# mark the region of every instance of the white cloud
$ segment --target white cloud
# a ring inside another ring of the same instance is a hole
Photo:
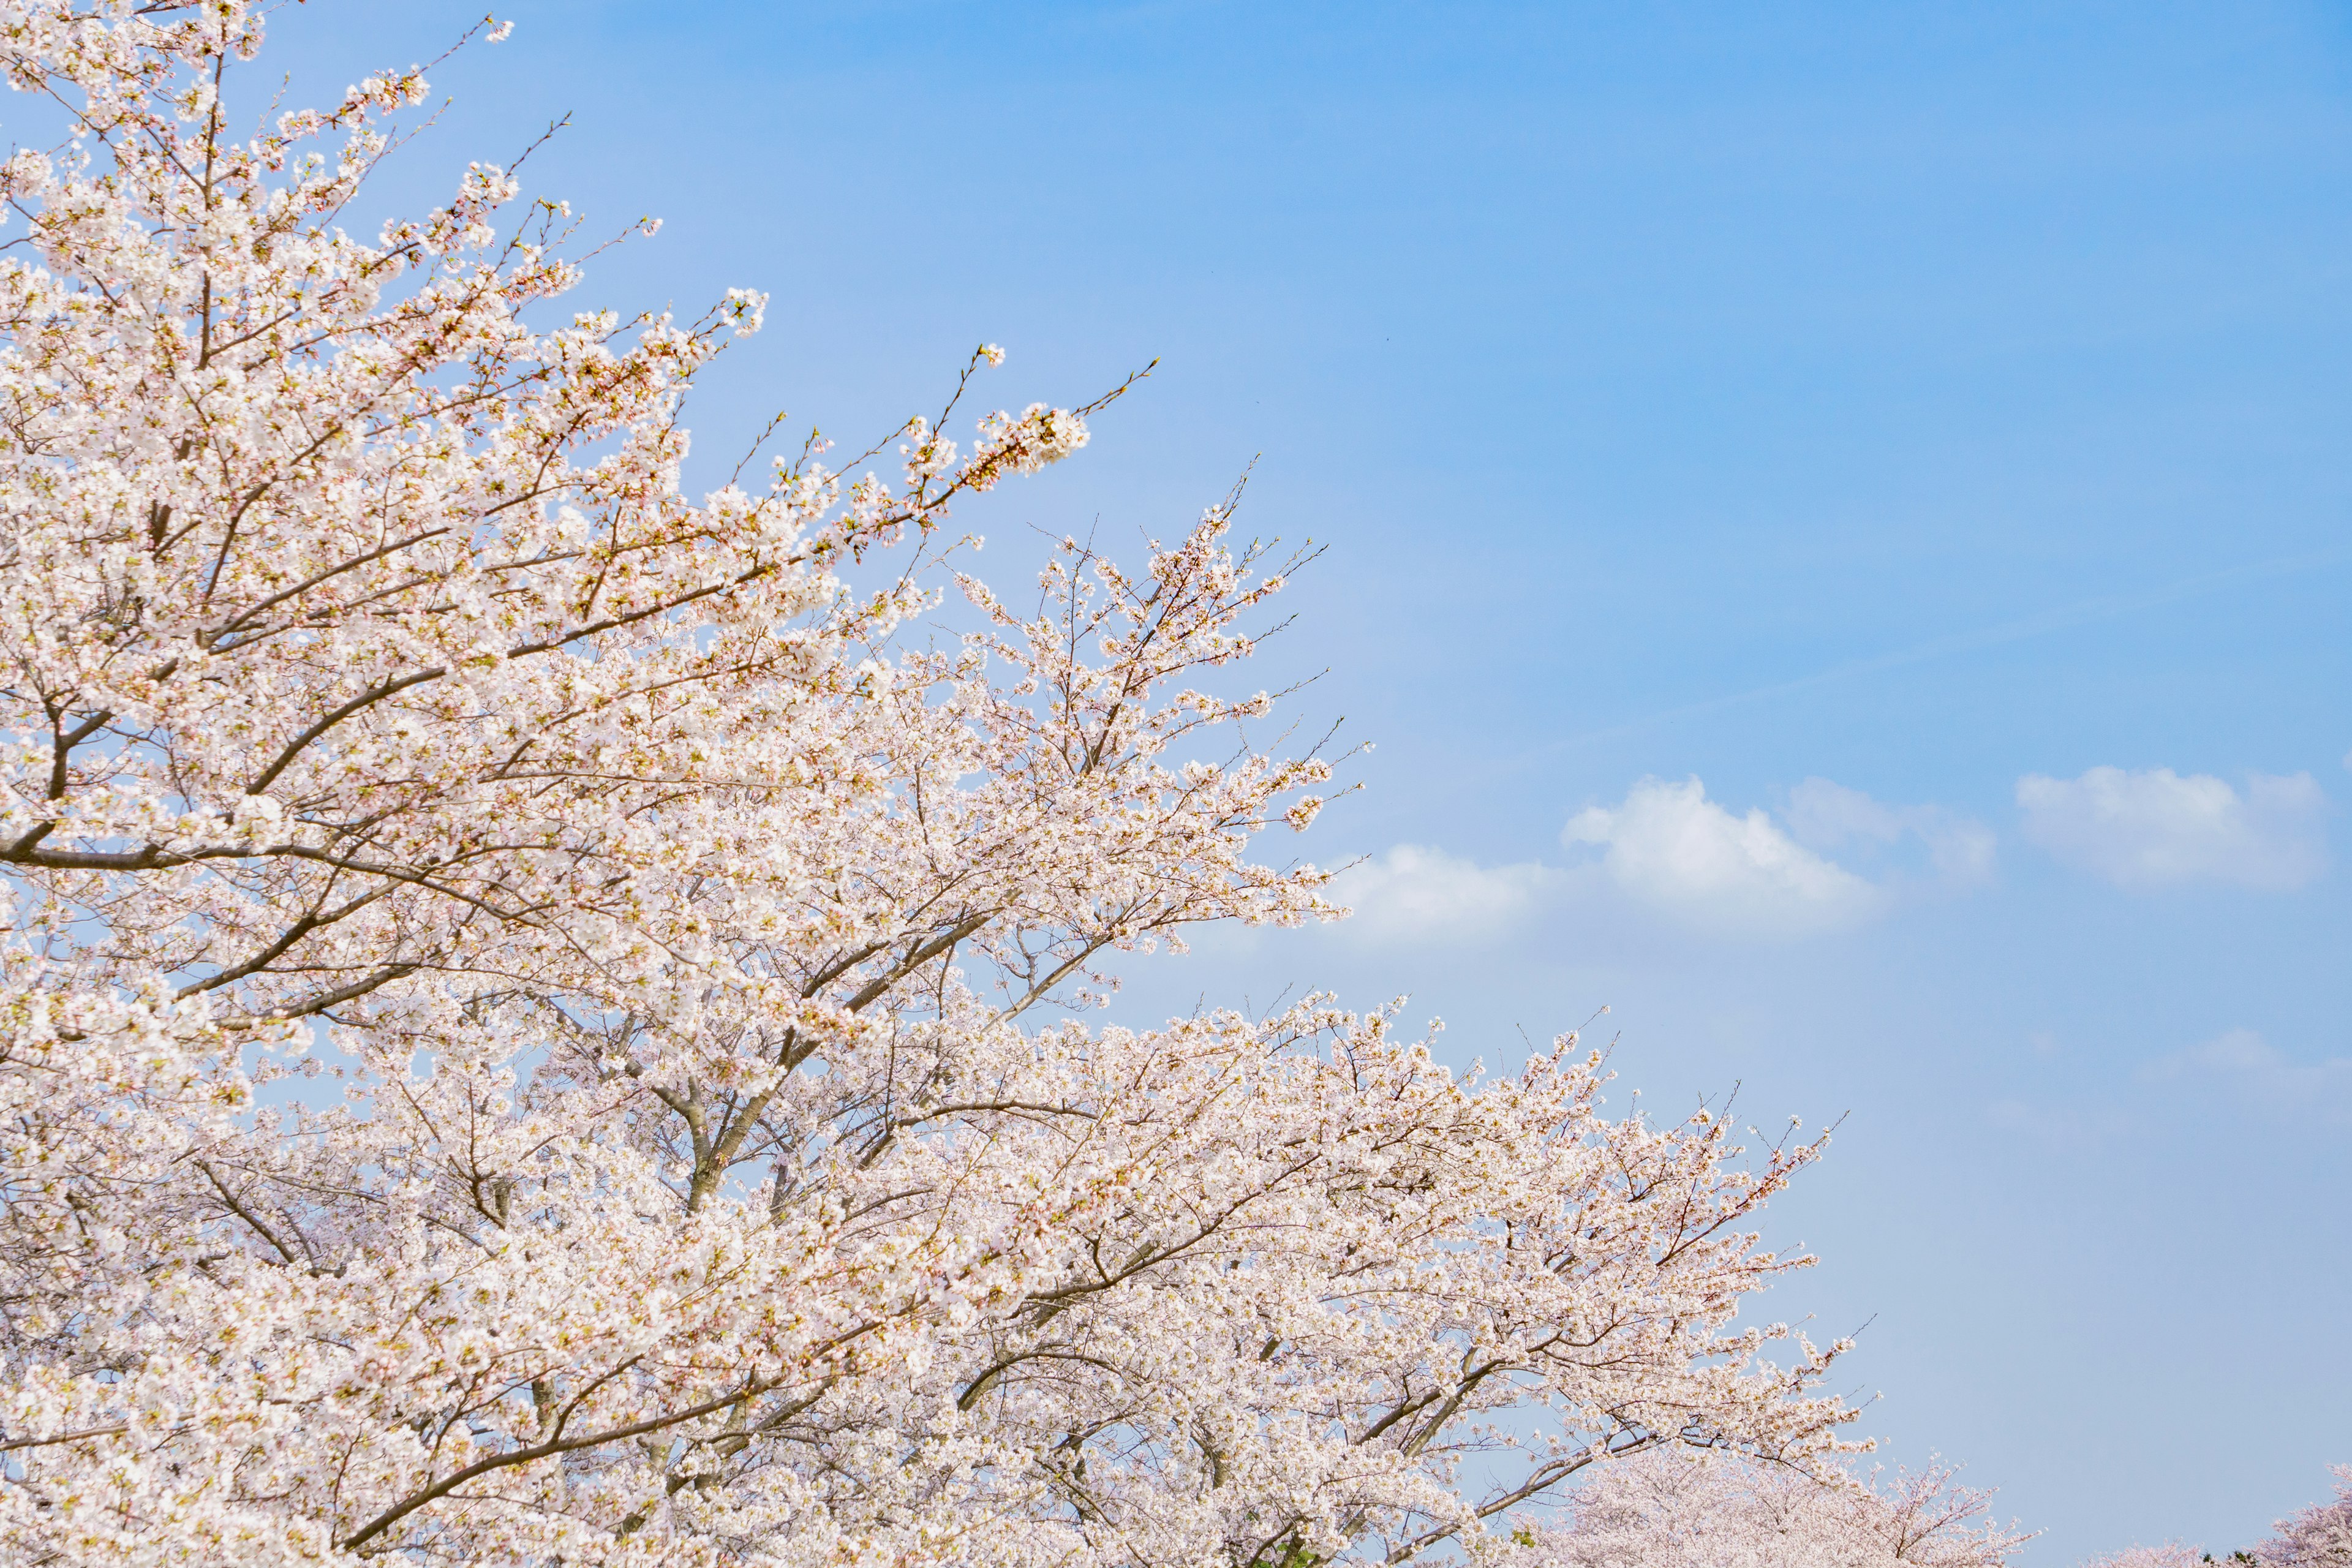
[[[1479,942],[1505,936],[1570,894],[1597,910],[1628,898],[1692,929],[1718,936],[1793,938],[1849,927],[1892,907],[1904,886],[1925,879],[1887,867],[1886,845],[1912,842],[1911,864],[1924,858],[1940,882],[1979,881],[1990,867],[1993,836],[1980,825],[1932,806],[1889,806],[1824,779],[1811,779],[1793,791],[1785,826],[1760,808],[1738,817],[1707,798],[1696,777],[1679,783],[1643,778],[1618,805],[1586,809],[1565,825],[1560,840],[1571,847],[1599,847],[1600,854],[1567,869],[1528,861],[1490,867],[1428,846],[1403,844],[1349,868],[1334,880],[1332,897],[1356,910],[1349,933],[1374,944]],[[1850,844],[1882,870],[1864,876],[1821,852]]]
[[[1891,846],[1908,837],[1918,839],[1936,875],[1952,882],[1982,880],[1991,871],[1995,836],[1980,823],[1934,805],[1890,806],[1857,790],[1816,776],[1803,781],[1791,791],[1786,818],[1797,840],[1814,850],[1835,850],[1854,840]]]
[[[1494,939],[1525,921],[1554,889],[1565,874],[1532,862],[1488,868],[1433,848],[1407,844],[1343,871],[1334,881],[1331,897],[1357,910],[1348,928],[1376,942],[1465,942]]]
[[[2212,1039],[2158,1059],[2145,1074],[2157,1079],[2193,1078],[2209,1084],[2223,1084],[2273,1111],[2299,1115],[2315,1114],[2328,1121],[2352,1122],[2352,1058],[2335,1058],[2314,1063],[2296,1063],[2252,1029],[2234,1028]]]
[[[2021,778],[2015,790],[2026,837],[2062,861],[2133,890],[2201,880],[2273,889],[2297,888],[2319,876],[2327,864],[2321,819],[2326,799],[2309,773],[2283,776],[2251,773],[2243,795],[2218,777],[2202,774],[2183,777],[2166,768],[2135,772],[2100,765],[2070,781],[2032,774]]]
[[[1884,889],[1798,843],[1759,808],[1737,817],[1706,797],[1702,782],[1694,777],[1678,784],[1652,778],[1638,782],[1619,806],[1589,808],[1570,819],[1561,833],[1564,844],[1603,846],[1601,866],[1609,879],[1633,898],[1692,926],[1727,935],[1798,936],[1852,925],[1877,911],[1885,900]]]

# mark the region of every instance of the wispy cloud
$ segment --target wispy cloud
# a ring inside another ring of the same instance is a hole
[[[1888,847],[1913,839],[1924,849],[1928,867],[1936,876],[1953,883],[1978,882],[1990,875],[1994,858],[1995,835],[1981,823],[1937,805],[1894,806],[1824,778],[1809,778],[1792,789],[1785,816],[1793,836],[1801,843],[1818,851],[1835,851],[1858,841]]]
[[[2128,889],[2146,890],[2187,883],[2215,882],[2270,889],[2299,888],[2321,875],[2328,862],[2322,825],[2326,798],[2309,773],[2283,776],[2251,773],[2243,794],[2221,778],[2205,774],[2179,775],[2167,767],[2136,772],[2100,765],[2070,781],[2029,773],[2015,787],[2025,837],[2061,861]]]
[[[2111,1106],[2082,1107],[2047,1104],[2014,1098],[1994,1101],[1987,1110],[1993,1126],[2053,1153],[2091,1152],[2142,1131],[2142,1122],[2131,1113]]]
[[[1523,925],[1560,886],[1564,872],[1532,862],[1489,867],[1427,847],[1405,844],[1352,868],[1335,878],[1331,896],[1357,911],[1348,926],[1355,934],[1375,942],[1473,942],[1496,939]]]
[[[2273,1113],[2297,1117],[2315,1115],[2330,1122],[2352,1124],[2352,1058],[2337,1057],[2313,1062],[2296,1062],[2253,1030],[2241,1027],[2156,1060],[2142,1075],[2158,1080],[2191,1078],[2221,1086]]]
[[[1837,682],[1917,664],[1997,647],[2119,617],[2145,613],[2210,593],[2252,583],[2339,566],[2352,557],[2352,547],[2338,545],[2321,551],[2247,563],[2180,579],[2140,594],[2098,595],[2052,607],[2030,616],[1958,632],[1837,664],[1791,679],[1701,699],[1602,727],[1559,737],[1522,754],[1523,761],[1565,749],[1643,731],[1661,725],[1733,707],[1768,700]]]

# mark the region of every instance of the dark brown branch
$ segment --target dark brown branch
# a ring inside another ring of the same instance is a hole
[[[780,1386],[780,1382],[759,1383],[686,1409],[590,1435],[569,1438],[558,1436],[530,1447],[495,1455],[468,1466],[393,1506],[340,1543],[343,1551],[352,1551],[417,1510],[448,1494],[470,1479],[497,1470],[652,1433],[712,1414]]]
[[[89,1428],[47,1437],[30,1437],[0,1441],[0,1453],[39,1447],[51,1446],[97,1437],[124,1435],[129,1429],[127,1423],[104,1426]]]

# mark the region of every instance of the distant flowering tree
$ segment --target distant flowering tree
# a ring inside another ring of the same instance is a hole
[[[1204,1015],[1141,1033],[1040,1014],[1102,994],[1106,963],[1205,921],[1325,919],[1322,872],[1251,859],[1259,830],[1312,820],[1329,767],[1219,740],[1271,706],[1202,689],[1253,648],[1246,625],[1282,580],[1220,507],[1133,572],[1066,543],[1025,610],[940,564],[950,504],[1082,447],[1093,405],[985,416],[966,448],[940,416],[897,431],[889,475],[827,466],[822,445],[690,499],[681,394],[763,302],[741,291],[695,321],[555,310],[581,274],[562,206],[521,202],[510,171],[476,164],[446,207],[360,237],[343,226],[423,78],[392,71],[239,137],[224,94],[262,41],[246,1],[22,0],[0,16],[9,83],[70,121],[56,144],[0,164],[10,237],[0,255],[0,1560],[19,1563],[1302,1564],[1506,1548],[1521,1513],[1605,1463],[1672,1444],[1815,1467],[1853,1412],[1816,1387],[1836,1353],[1733,1316],[1794,1260],[1759,1249],[1754,1215],[1821,1147],[1791,1141],[1744,1159],[1723,1121],[1606,1118],[1600,1060],[1568,1037],[1510,1076],[1455,1079],[1377,1014]],[[1819,1505],[1878,1542],[1956,1539],[1902,1490]],[[971,604],[971,634],[912,647],[907,623],[951,584]]]
[[[2312,1504],[2275,1524],[2275,1534],[2254,1549],[2254,1555],[2264,1568],[2352,1568],[2352,1466],[2334,1467],[2335,1496],[2328,1501]]]
[[[2274,1535],[2253,1548],[2232,1552],[2221,1562],[2260,1568],[2352,1568],[2352,1467],[2335,1466],[2336,1496],[2328,1501],[2312,1504],[2274,1523]],[[2083,1568],[2198,1568],[2216,1561],[2216,1555],[2177,1542],[2156,1547],[2137,1546],[2091,1561]]]
[[[2093,1560],[2083,1568],[2201,1568],[2212,1559],[2198,1548],[2173,1542],[2155,1546],[2136,1545]]]
[[[1662,1448],[1606,1467],[1578,1489],[1566,1523],[1521,1528],[1504,1559],[1512,1568],[2000,1568],[2031,1537],[1990,1520],[1990,1492],[1958,1485],[1954,1469],[1937,1463],[1920,1472],[1864,1479],[1832,1468],[1819,1473],[1716,1454]]]

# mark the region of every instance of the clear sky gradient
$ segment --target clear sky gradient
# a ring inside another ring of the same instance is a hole
[[[1359,921],[1317,932],[1218,935],[1136,973],[1130,1015],[1324,987],[1446,1018],[1448,1055],[1503,1063],[1609,1004],[1622,1087],[1669,1110],[1734,1085],[1755,1119],[1844,1120],[1829,1162],[1774,1209],[1774,1241],[1823,1256],[1772,1303],[1826,1338],[1870,1322],[1852,1366],[1892,1458],[1957,1458],[2032,1527],[2035,1568],[2167,1535],[2237,1548],[2352,1458],[2352,882],[2343,818],[2352,744],[2352,11],[2315,5],[771,5],[530,0],[513,39],[440,69],[455,104],[378,195],[433,200],[469,156],[502,161],[554,115],[576,115],[528,174],[604,230],[657,213],[667,226],[596,264],[583,303],[699,307],[730,284],[772,289],[768,331],[725,362],[689,415],[714,468],[779,407],[862,440],[928,407],[977,341],[1009,349],[984,396],[1075,404],[1160,356],[1079,460],[990,499],[985,569],[1021,581],[1049,535],[1094,529],[1109,548],[1180,530],[1256,458],[1245,524],[1327,546],[1267,657],[1269,682],[1329,666],[1298,711],[1378,744],[1300,851],[1350,873]],[[299,91],[436,54],[480,5],[313,0],[278,23]]]

